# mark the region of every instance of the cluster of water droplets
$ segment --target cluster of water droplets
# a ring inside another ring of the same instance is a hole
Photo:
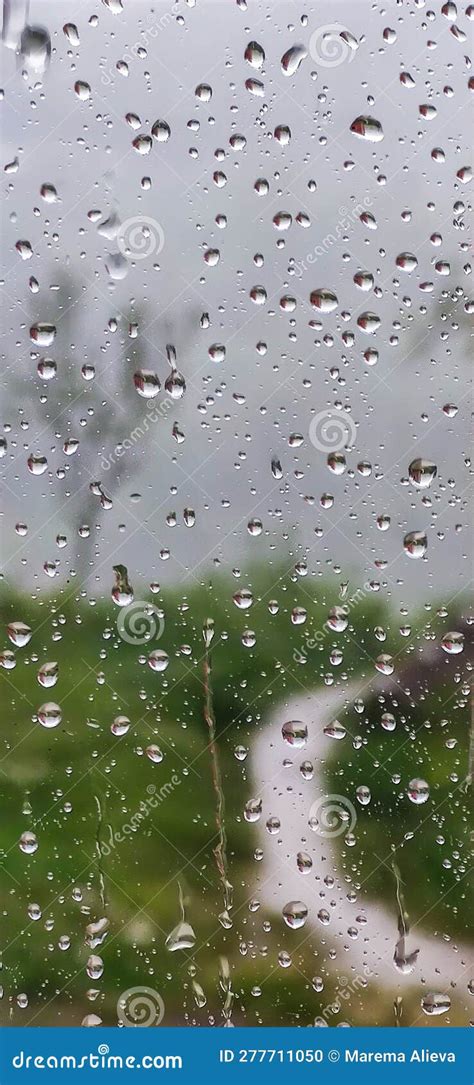
[[[460,116],[473,85],[468,37],[473,5],[410,3],[395,16],[346,4],[340,23],[320,25],[329,15],[261,5],[178,4],[172,13],[117,0],[102,0],[96,12],[52,11],[47,27],[30,21],[29,4],[4,3],[5,103],[15,117],[4,161],[7,323],[4,352],[7,392],[0,452],[7,482],[4,646],[0,648],[13,827],[2,843],[21,915],[10,941],[33,946],[31,972],[7,952],[9,1014],[58,1005],[63,1017],[91,1026],[126,1022],[135,989],[161,997],[188,1023],[288,1023],[307,1024],[392,1023],[422,1014],[465,1025],[472,1017],[464,935],[467,801],[472,780],[474,743],[467,719],[470,621],[462,590],[468,558],[466,344],[473,310],[468,219],[472,174]]]

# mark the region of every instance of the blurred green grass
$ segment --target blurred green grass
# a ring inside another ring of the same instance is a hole
[[[472,874],[472,788],[465,786],[469,757],[470,715],[469,696],[454,695],[452,678],[441,675],[433,676],[433,691],[418,703],[409,705],[407,697],[386,698],[383,704],[375,697],[371,697],[362,718],[357,718],[353,710],[341,716],[341,722],[349,728],[347,738],[341,743],[326,775],[328,790],[349,796],[357,809],[357,879],[369,887],[370,894],[391,906],[396,918],[395,879],[390,869],[394,859],[402,877],[405,901],[411,922],[451,937],[472,938],[473,883]],[[409,801],[406,793],[409,781],[420,777],[429,783],[430,794],[426,803],[418,806]],[[357,804],[356,789],[363,784],[371,787],[371,803],[365,807]],[[389,711],[397,720],[396,730],[390,732],[383,729],[380,722],[383,711]],[[344,863],[353,865],[355,849],[345,848],[341,841]],[[355,751],[348,735],[363,734],[365,742]]]
[[[3,621],[24,620],[34,631],[28,647],[16,651],[17,667],[1,673],[4,773],[0,843],[5,869],[1,898],[4,913],[3,968],[12,1024],[78,1024],[87,1011],[98,1013],[106,1024],[114,1024],[117,998],[124,989],[146,984],[160,991],[167,1007],[166,1023],[207,1022],[208,1010],[219,1017],[218,958],[222,953],[231,959],[238,1021],[249,1024],[297,1024],[317,1015],[331,999],[331,984],[318,996],[303,977],[313,974],[315,942],[297,957],[295,970],[276,969],[257,992],[263,972],[268,975],[282,946],[291,951],[291,936],[278,921],[263,935],[264,953],[252,943],[243,949],[255,874],[255,830],[242,819],[244,803],[252,794],[250,759],[236,760],[235,746],[250,748],[256,731],[279,702],[293,692],[320,686],[328,670],[328,651],[338,639],[327,633],[302,668],[292,658],[308,636],[323,630],[329,607],[338,601],[335,585],[305,583],[274,568],[256,569],[246,580],[256,600],[250,611],[240,611],[231,600],[241,581],[222,578],[182,591],[170,590],[155,596],[135,585],[135,599],[145,598],[162,610],[166,627],[160,641],[140,646],[122,641],[116,627],[118,612],[112,601],[92,603],[79,598],[34,598],[4,590],[1,599]],[[235,890],[234,929],[224,930],[217,918],[223,907],[212,848],[216,846],[215,804],[203,710],[203,624],[210,616],[216,624],[213,646],[213,694],[226,813],[230,878]],[[389,619],[377,597],[364,596],[350,612],[350,636],[344,638],[344,670],[354,677],[379,650],[373,630]],[[197,938],[194,950],[169,954],[164,939],[179,920],[178,882]],[[382,846],[400,813],[383,793],[377,797],[377,820],[369,823],[366,850]],[[100,882],[104,883],[110,932],[103,945],[92,951],[84,945],[85,926],[104,915]],[[62,724],[49,731],[31,720],[40,704],[55,699],[62,707]],[[135,832],[121,831],[149,800],[149,788],[163,789],[164,800],[147,813]],[[39,665],[53,659],[59,663],[59,683],[44,691],[36,679]],[[150,650],[158,644],[170,657],[169,669],[157,675],[145,664]],[[91,951],[104,957],[104,978],[89,980],[84,967]],[[24,855],[17,845],[22,832],[33,828],[40,844],[34,855]],[[206,1009],[197,1010],[190,989],[193,969],[209,1000]],[[111,734],[110,725],[119,713],[130,717],[130,731],[120,739]],[[345,773],[350,787],[352,766],[338,745],[333,774]],[[308,608],[308,625],[293,625],[290,614],[297,605]],[[165,754],[160,764],[153,764],[143,751],[153,742]],[[250,626],[257,637],[254,649],[242,645],[242,632]],[[31,901],[40,904],[43,919],[32,922],[27,910]],[[29,1009],[18,1010],[15,996],[28,992]],[[382,1008],[379,1024],[391,1024],[391,1007]],[[70,936],[70,948],[64,951],[57,946],[62,935]],[[269,614],[269,599],[279,600],[278,613]],[[94,1002],[85,997],[90,988],[100,992]],[[113,842],[112,833],[121,832],[124,840]],[[99,860],[97,844],[107,845]]]

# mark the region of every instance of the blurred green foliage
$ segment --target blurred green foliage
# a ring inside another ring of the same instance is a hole
[[[252,796],[251,757],[239,762],[234,753],[237,744],[251,749],[253,737],[277,704],[296,691],[318,687],[329,670],[329,650],[341,641],[324,627],[329,607],[339,601],[337,587],[303,581],[276,568],[256,569],[246,582],[255,595],[251,611],[240,611],[231,600],[241,581],[221,578],[186,590],[167,590],[156,596],[135,584],[135,599],[147,599],[163,613],[164,631],[160,639],[143,645],[125,643],[117,633],[118,610],[112,602],[88,602],[64,589],[56,600],[3,591],[1,606],[4,626],[17,619],[27,623],[34,633],[28,647],[16,650],[17,667],[1,671],[3,778],[0,841],[5,870],[2,885],[4,975],[13,1024],[77,1024],[88,1011],[98,1013],[106,1024],[114,1024],[117,998],[124,989],[143,984],[159,989],[166,1003],[166,1023],[207,1022],[208,1009],[219,1017],[218,957],[223,953],[231,960],[237,1020],[249,1024],[295,1024],[312,1020],[331,999],[330,983],[319,996],[304,977],[313,975],[315,937],[284,975],[275,962],[280,948],[291,950],[291,935],[278,920],[264,936],[267,976],[259,998],[255,989],[263,976],[260,952],[239,953],[255,881],[255,831],[242,817],[245,801]],[[212,688],[225,801],[230,877],[235,890],[234,929],[225,930],[218,919],[223,903],[213,852],[217,839],[207,728],[204,720],[203,623],[210,617],[216,625],[212,650]],[[344,640],[344,671],[355,677],[379,651],[373,630],[382,624],[396,632],[377,597],[365,595],[350,610],[350,625]],[[385,847],[401,815],[386,773],[377,775],[372,807],[360,813],[364,834],[362,872],[369,852]],[[179,885],[183,892],[186,916],[196,932],[195,950],[169,954],[163,943],[179,919]],[[355,756],[348,739],[335,750],[330,779],[353,790]],[[439,768],[439,787],[444,787],[453,755],[445,750],[433,704],[434,748],[429,755]],[[85,926],[106,913],[111,929],[102,946],[92,951],[84,943]],[[50,731],[32,721],[39,706],[52,699],[62,705],[62,723]],[[58,685],[45,691],[37,681],[38,666],[53,659],[59,664]],[[169,668],[158,675],[147,666],[148,651],[158,646],[169,654]],[[100,953],[105,963],[104,978],[94,981],[84,971],[90,952]],[[431,869],[432,843],[426,859],[420,854],[420,886],[428,876],[439,885],[438,858]],[[39,847],[34,855],[23,855],[17,843],[25,829],[36,832]],[[209,1000],[206,1009],[196,1010],[190,987],[194,971]],[[370,744],[371,754],[386,759],[392,737],[378,734]],[[119,739],[109,729],[120,713],[131,719],[129,732]],[[372,764],[363,748],[356,766],[363,783]],[[294,625],[290,614],[297,605],[308,609],[307,625]],[[155,765],[144,752],[151,743],[160,746],[164,759]],[[255,648],[244,647],[241,633],[250,626],[256,636]],[[419,810],[405,809],[406,829],[416,827]],[[392,768],[407,773],[410,745]],[[32,901],[40,905],[43,917],[35,923],[27,914]],[[28,992],[29,1009],[18,1010],[15,996]],[[380,1008],[380,1024],[391,1024],[391,1007]],[[449,830],[458,839],[461,828],[454,811]],[[374,891],[390,896],[383,879],[374,882]],[[70,948],[63,952],[57,945],[62,935],[70,936]],[[416,912],[416,878],[407,897]],[[445,915],[442,907],[425,921],[433,925]],[[458,896],[456,930],[461,930],[462,897]],[[294,652],[304,649],[305,665],[295,663]],[[270,614],[269,600],[278,600],[278,612]],[[352,1008],[354,1022],[364,1014],[357,1005]],[[100,992],[94,1002],[85,996],[92,988]],[[365,726],[376,728],[373,709]],[[303,647],[318,632],[313,649]]]

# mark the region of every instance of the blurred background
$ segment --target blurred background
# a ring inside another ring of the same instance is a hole
[[[469,349],[471,330],[471,171],[467,133],[473,7],[415,2],[317,4],[144,0],[3,0],[2,418],[2,801],[3,1021],[14,1025],[117,1024],[168,1024],[467,1025],[472,1020],[472,895],[470,670]]]

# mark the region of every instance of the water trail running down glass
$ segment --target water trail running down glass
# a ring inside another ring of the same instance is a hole
[[[104,909],[108,907],[108,903],[106,895],[105,876],[103,864],[102,841],[102,833],[104,822],[103,807],[101,799],[96,793],[94,796],[97,808],[97,824],[95,842],[95,847],[97,862],[97,867],[99,884],[99,888],[101,903]]]
[[[392,869],[396,884],[396,895],[398,910],[398,921],[397,919],[399,937],[396,943],[394,954],[394,964],[403,974],[407,974],[412,971],[417,959],[419,952],[419,948],[408,953],[406,947],[406,940],[410,929],[408,913],[406,907],[402,887],[402,880],[400,871],[394,859],[392,860]]]
[[[204,716],[208,727],[212,780],[216,799],[215,820],[219,838],[217,846],[213,850],[217,868],[222,886],[224,909],[219,918],[224,927],[232,926],[232,921],[229,913],[232,907],[233,889],[228,877],[227,842],[225,824],[225,801],[222,783],[218,749],[216,739],[216,724],[213,704],[212,683],[211,643],[214,636],[214,624],[211,619],[207,619],[203,629],[203,634],[205,646],[204,669]]]

